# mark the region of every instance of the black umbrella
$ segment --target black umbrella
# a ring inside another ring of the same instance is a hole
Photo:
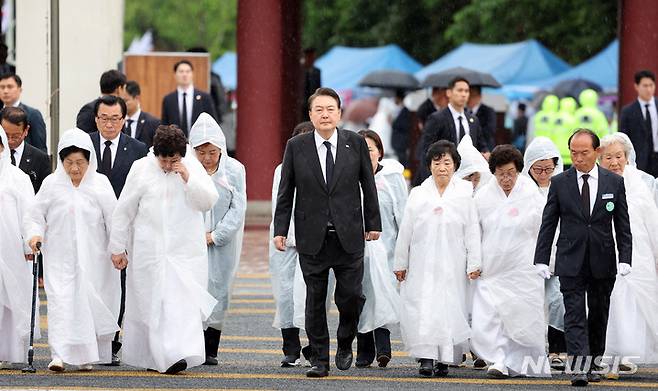
[[[553,89],[553,93],[561,98],[569,96],[575,98],[577,101],[580,93],[584,90],[587,89],[592,89],[598,92],[602,92],[602,87],[598,84],[582,78],[572,79],[565,80],[557,84]]]
[[[418,80],[411,74],[404,72],[392,70],[380,70],[378,71],[374,71],[366,75],[359,83],[360,86],[381,88],[390,89],[415,90],[420,88]]]
[[[430,87],[447,88],[450,82],[457,77],[462,77],[469,81],[472,86],[491,87],[497,88],[502,86],[491,74],[481,72],[466,68],[460,67],[453,67],[427,76],[423,82],[421,87]]]

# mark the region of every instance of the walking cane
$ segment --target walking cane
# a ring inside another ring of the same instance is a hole
[[[22,369],[22,373],[36,373],[36,370],[33,365],[34,351],[34,332],[37,307],[38,289],[38,277],[39,259],[42,258],[41,251],[41,242],[37,242],[36,245],[37,250],[33,262],[33,280],[32,303],[30,331],[30,335],[28,355],[28,366]]]

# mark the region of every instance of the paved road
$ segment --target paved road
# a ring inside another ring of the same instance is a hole
[[[279,368],[279,362],[282,356],[279,331],[271,327],[274,313],[274,306],[267,264],[267,231],[263,229],[251,229],[246,232],[241,266],[234,288],[232,306],[224,328],[220,348],[220,364],[216,367],[201,366],[174,376],[163,375],[125,366],[114,368],[98,366],[91,372],[79,372],[71,368],[60,374],[50,373],[46,368],[50,358],[46,337],[38,341],[36,355],[37,375],[25,375],[18,369],[0,371],[0,389],[49,389],[62,390],[113,389],[202,389],[315,390],[371,390],[375,389],[398,390],[455,390],[490,389],[494,390],[559,389],[569,386],[568,378],[562,375],[549,379],[522,379],[486,380],[485,372],[466,368],[451,368],[450,377],[443,379],[422,379],[417,376],[417,366],[403,351],[399,330],[394,330],[392,334],[394,357],[387,369],[369,368],[340,371],[333,367],[328,379],[308,379],[304,376],[305,368]],[[596,389],[643,388],[658,388],[658,366],[641,368],[637,374],[614,381],[606,381],[596,385]],[[41,325],[47,326],[45,297],[42,291]],[[335,335],[336,317],[334,308],[330,328],[331,334]]]

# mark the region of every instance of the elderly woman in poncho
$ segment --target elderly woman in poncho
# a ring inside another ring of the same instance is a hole
[[[543,281],[536,273],[533,264],[534,249],[541,222],[542,209],[545,201],[532,180],[519,174],[523,167],[523,155],[511,145],[499,145],[492,151],[489,161],[490,170],[494,175],[496,180],[488,182],[475,196],[482,234],[482,273],[480,278],[474,282],[472,317],[472,347],[476,354],[490,364],[487,374],[493,378],[502,378],[512,375],[551,376],[545,349],[544,288]]]
[[[539,136],[534,139],[525,150],[524,159],[524,165],[522,173],[531,179],[538,187],[540,192],[546,199],[552,177],[563,171],[563,164],[560,151],[549,138]],[[564,362],[559,354],[566,352],[566,342],[564,332],[564,316],[565,310],[562,295],[560,291],[559,277],[553,275],[545,281],[545,303],[547,310],[548,331],[547,335],[549,356],[552,367],[559,370],[564,369]],[[554,244],[551,254],[550,270],[554,271],[556,248]],[[556,242],[559,235],[556,233],[555,238]]]
[[[431,145],[426,154],[425,163],[431,174],[421,185],[412,189],[407,201],[396,244],[394,268],[397,279],[401,282],[400,292],[402,303],[400,321],[403,340],[409,355],[420,362],[419,374],[424,377],[435,376],[445,377],[448,373],[448,364],[460,364],[464,353],[468,352],[471,330],[468,320],[467,291],[470,279],[478,278],[480,267],[480,229],[474,200],[472,184],[453,175],[460,164],[460,157],[454,145],[450,142],[442,140]]]
[[[30,240],[30,245],[36,253],[36,242],[43,242],[45,289],[48,300],[48,338],[52,359],[48,367],[53,371],[64,371],[64,363],[80,366],[80,370],[92,370],[91,363],[109,363],[111,359],[111,342],[118,328],[117,321],[120,303],[120,273],[112,267],[107,249],[113,212],[117,203],[113,190],[107,177],[96,172],[97,161],[91,140],[86,133],[78,129],[72,129],[63,134],[58,144],[58,155],[60,163],[56,171],[45,179],[35,199],[35,203],[25,216],[25,228]]]
[[[617,275],[610,301],[609,317],[606,338],[605,357],[611,357],[613,372],[620,373],[632,371],[632,364],[654,364],[658,362],[658,209],[655,205],[647,184],[651,182],[644,180],[645,173],[636,168],[634,148],[628,136],[622,133],[616,133],[602,138],[601,147],[600,166],[624,177],[631,224],[633,271],[625,276]],[[619,362],[623,358],[632,358],[627,362]]]
[[[126,291],[126,308],[124,322],[123,362],[133,366],[156,370],[162,373],[174,374],[187,368],[203,364],[206,360],[203,332],[205,323],[218,302],[208,293],[208,254],[204,214],[217,203],[218,195],[212,180],[187,144],[184,133],[175,125],[161,125],[156,131],[153,141],[153,152],[134,163],[129,173],[114,214],[109,248],[115,268],[127,268]]]
[[[488,164],[481,152],[476,149],[473,145],[472,139],[469,135],[465,135],[462,139],[457,147],[457,150],[461,158],[460,168],[456,170],[454,175],[459,178],[469,181],[473,184],[473,192],[475,193],[489,181],[494,177],[489,170]]]
[[[31,313],[30,308],[33,284],[32,279],[32,265],[25,262],[29,259],[36,261],[33,257],[27,256],[32,253],[25,243],[22,219],[31,208],[34,196],[34,191],[28,176],[16,166],[10,164],[10,152],[7,135],[0,126],[0,239],[0,298],[0,369],[9,368],[11,363],[24,362],[26,358],[27,346],[29,342]],[[35,339],[40,338],[38,323],[35,327]]]
[[[208,291],[218,302],[211,315],[205,323],[207,327],[204,332],[206,352],[206,365],[218,365],[217,356],[223,322],[229,303],[232,284],[238,267],[242,245],[247,200],[246,195],[246,187],[245,168],[241,163],[227,154],[225,135],[219,125],[208,113],[202,113],[190,130],[189,141],[206,172],[212,179],[218,193],[219,197],[213,208],[205,213],[204,218],[206,229],[206,242],[208,246]]]
[[[367,143],[377,189],[382,227],[382,235],[379,240],[366,242],[364,261],[363,293],[366,299],[360,318],[357,339],[357,354],[355,367],[368,367],[376,357],[379,367],[386,367],[392,356],[390,338],[390,329],[399,322],[400,308],[400,296],[397,289],[397,282],[393,272],[394,252],[408,191],[406,182],[403,176],[404,167],[394,159],[384,159],[384,146],[378,134],[372,130],[362,130],[358,133],[363,136]]]

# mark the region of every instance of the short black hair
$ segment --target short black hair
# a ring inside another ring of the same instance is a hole
[[[526,111],[526,107],[527,107],[525,103],[519,103],[517,107],[518,110],[521,111],[525,112]]]
[[[375,131],[368,129],[363,129],[357,133],[365,138],[368,138],[374,141],[377,148],[379,152],[380,156],[378,160],[380,161],[383,159],[384,155],[384,150],[382,141],[379,135]]]
[[[28,124],[27,114],[22,108],[18,107],[4,107],[0,113],[0,119],[5,120],[14,125],[21,126],[25,129]]]
[[[5,73],[1,75],[0,76],[0,81],[3,80],[10,78],[13,78],[19,88],[22,87],[22,80],[17,74],[13,73]]]
[[[94,116],[97,118],[100,105],[103,104],[109,106],[114,106],[118,104],[121,107],[122,117],[125,117],[127,113],[127,107],[125,102],[122,98],[111,95],[104,95],[97,99],[94,105]]]
[[[580,134],[586,134],[590,136],[592,140],[592,145],[595,150],[600,147],[600,139],[596,133],[589,129],[585,128],[580,128],[575,130],[573,134],[569,137],[568,142],[568,146],[570,149],[570,145],[571,141],[575,135]]]
[[[179,153],[181,157],[185,157],[187,145],[187,140],[182,130],[176,125],[160,125],[156,130],[153,140],[153,147],[154,155],[164,157],[173,157],[177,153]]]
[[[461,158],[454,143],[446,140],[440,140],[430,145],[425,155],[425,164],[429,169],[433,160],[437,160],[442,158],[446,154],[450,155],[453,161],[455,166],[456,171],[459,167],[461,162]]]
[[[449,81],[448,88],[452,90],[458,82],[465,82],[469,87],[470,89],[470,82],[465,78],[461,76],[458,76]]]
[[[61,162],[63,162],[66,158],[67,157],[73,153],[80,152],[81,152],[87,161],[88,163],[90,160],[90,151],[86,150],[87,149],[80,148],[74,145],[70,146],[62,149],[58,154]]]
[[[482,88],[481,87],[481,86],[476,85],[470,86],[470,83],[469,85],[469,90],[472,94],[474,91],[477,95],[481,95]]]
[[[293,128],[292,136],[290,137],[294,137],[300,134],[302,134],[312,132],[315,130],[314,126],[311,121],[305,121],[296,125],[294,129]]]
[[[108,70],[101,75],[100,82],[100,88],[102,94],[110,94],[116,91],[120,87],[125,85],[127,81],[126,76],[121,72],[117,70]]]
[[[495,173],[496,168],[509,163],[514,163],[515,167],[518,172],[522,171],[524,162],[522,153],[517,148],[510,144],[503,144],[495,147],[491,153],[488,162],[491,173]]]
[[[652,71],[648,70],[641,70],[637,72],[636,72],[634,76],[635,85],[636,84],[640,84],[641,80],[644,78],[649,78],[653,81],[655,82],[655,75]]]
[[[129,95],[134,98],[141,95],[141,89],[137,81],[132,80],[128,81],[127,81],[125,89],[128,94]]]
[[[341,101],[339,96],[337,92],[333,89],[324,87],[320,87],[308,98],[308,102],[309,112],[312,107],[312,103],[314,99],[320,96],[328,96],[336,100],[338,108],[339,110],[341,107]]]
[[[192,64],[189,60],[185,59],[184,59],[175,63],[173,68],[174,72],[176,72],[179,66],[183,64],[190,66],[190,67],[193,72],[194,68]]]

